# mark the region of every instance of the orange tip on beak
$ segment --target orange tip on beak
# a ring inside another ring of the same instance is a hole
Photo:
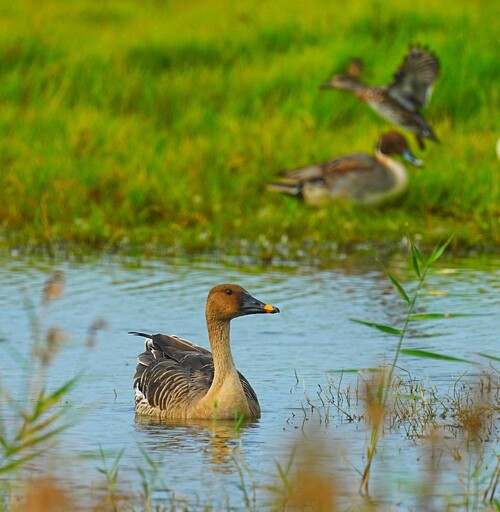
[[[275,308],[271,305],[267,304],[264,306],[264,310],[269,313],[273,313],[275,310]]]

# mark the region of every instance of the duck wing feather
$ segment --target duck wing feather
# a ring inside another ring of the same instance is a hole
[[[315,164],[310,166],[297,168],[292,170],[287,171],[283,171],[279,173],[281,183],[282,182],[296,182],[313,180],[318,179],[322,179],[323,173],[323,164]]]
[[[370,156],[363,153],[355,153],[310,166],[296,169],[286,172],[282,172],[279,181],[267,188],[277,191],[282,191],[299,195],[307,188],[310,192],[314,189],[327,191],[330,188],[329,194],[334,196],[341,195],[345,195],[352,187],[351,181],[359,179],[357,177],[365,171],[372,171],[375,166],[379,166],[377,160]]]
[[[359,167],[367,167],[375,161],[371,156],[361,153],[357,154],[347,155],[321,163],[288,171],[281,172],[279,182],[283,184],[302,184],[308,182],[323,182],[331,176],[353,170],[358,170]]]
[[[420,108],[428,104],[432,91],[432,87],[439,75],[440,71],[440,66],[437,57],[428,51],[417,47],[412,47],[409,51],[400,67],[396,71],[392,82],[387,88],[389,95],[409,110],[415,112]]]
[[[346,155],[330,162],[325,163],[324,176],[325,187],[330,191],[330,195],[334,197],[350,197],[354,200],[363,200],[367,194],[385,190],[393,185],[393,178],[384,166],[373,157],[363,153],[355,153],[357,154]]]

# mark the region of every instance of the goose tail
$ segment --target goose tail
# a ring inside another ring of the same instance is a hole
[[[145,333],[133,331],[129,331],[128,334],[132,335],[139,336],[146,338],[153,339],[153,335]]]

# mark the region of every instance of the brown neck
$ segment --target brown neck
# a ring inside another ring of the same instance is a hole
[[[214,371],[214,385],[221,383],[230,374],[236,373],[236,369],[230,348],[230,322],[218,320],[211,317],[207,317],[207,324],[209,339],[213,355]]]

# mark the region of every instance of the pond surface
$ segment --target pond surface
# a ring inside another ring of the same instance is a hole
[[[401,327],[407,306],[371,256],[349,256],[324,268],[243,265],[201,261],[144,261],[139,264],[126,260],[103,259],[87,262],[59,262],[3,256],[0,260],[0,303],[3,358],[1,382],[19,406],[24,402],[32,334],[27,303],[31,301],[39,308],[44,284],[53,269],[65,271],[65,295],[49,305],[42,320],[44,330],[53,325],[65,330],[70,336],[53,362],[47,380],[51,388],[80,373],[79,383],[70,393],[68,403],[75,425],[60,436],[60,443],[30,464],[34,472],[50,471],[66,482],[81,499],[98,491],[103,482],[99,449],[104,451],[108,468],[122,450],[118,486],[126,492],[139,493],[142,479],[136,467],[149,468],[142,451],[149,455],[159,471],[156,498],[184,499],[194,508],[210,502],[217,508],[245,507],[239,468],[252,501],[251,482],[264,486],[278,482],[276,463],[286,465],[293,446],[313,436],[327,445],[314,462],[319,467],[332,466],[331,455],[355,489],[365,462],[367,428],[341,420],[338,411],[331,409],[328,425],[315,414],[309,416],[306,395],[318,406],[318,385],[325,387],[337,370],[370,368],[392,360],[396,338],[350,321],[350,317]],[[259,397],[263,418],[236,431],[231,424],[160,424],[134,415],[132,383],[137,354],[143,350],[143,339],[126,334],[128,330],[176,334],[208,348],[204,311],[207,292],[214,284],[237,281],[258,298],[281,308],[280,315],[250,316],[233,320],[231,330],[233,356],[240,371],[247,377]],[[416,312],[463,313],[486,315],[428,322],[412,322],[405,346],[477,361],[486,368],[490,362],[479,352],[499,356],[500,308],[500,259],[496,257],[440,259],[426,282]],[[403,431],[386,432],[371,487],[374,493],[386,491],[394,502],[404,503],[410,492],[407,485],[418,471],[415,464],[421,452],[414,439],[407,439]],[[479,367],[470,364],[402,356],[398,364],[413,375],[446,390],[461,374],[476,375]],[[415,279],[406,256],[386,258],[385,265],[411,290]],[[105,319],[108,328],[98,333],[94,348],[87,347],[88,328],[97,319]],[[273,494],[259,490],[255,498],[258,509],[269,503]],[[442,484],[460,486],[455,473]],[[3,409],[7,421],[10,409]]]

